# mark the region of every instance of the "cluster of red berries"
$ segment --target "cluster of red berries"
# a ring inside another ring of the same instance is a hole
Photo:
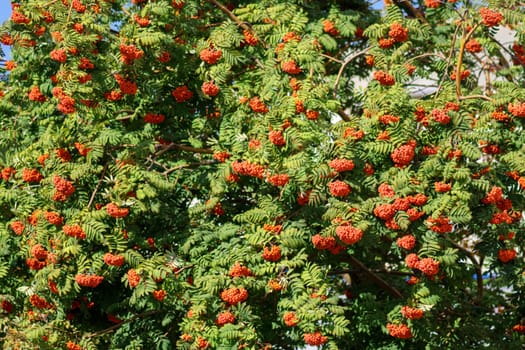
[[[395,84],[395,80],[394,76],[384,71],[380,70],[379,71],[375,71],[373,74],[373,79],[377,80],[381,85],[387,86],[391,86]]]
[[[228,323],[234,323],[236,319],[235,320],[235,316],[232,313],[228,311],[223,311],[225,312],[222,312],[218,315],[216,320],[215,323],[220,327]]]
[[[60,149],[55,150],[55,154],[56,154],[58,158],[60,158],[63,163],[71,161],[72,157],[69,151],[63,148],[58,148]]]
[[[324,237],[319,234],[315,234],[317,235],[312,236],[312,242],[315,249],[322,250],[330,250],[336,248],[337,244],[336,238],[332,237]]]
[[[272,144],[273,144],[279,147],[283,146],[286,144],[286,140],[280,130],[270,130],[268,134],[268,138]]]
[[[50,56],[52,60],[62,63],[64,63],[67,61],[67,57],[66,50],[64,49],[55,49],[50,52]]]
[[[65,93],[62,88],[58,87],[54,87],[52,91],[53,96],[59,100],[59,102],[57,106],[57,109],[61,112],[65,114],[70,114],[75,112],[75,100],[70,96]]]
[[[503,20],[503,16],[500,12],[484,7],[479,9],[479,13],[482,19],[482,22],[485,26],[490,27],[499,25],[499,23]]]
[[[399,122],[400,118],[397,116],[386,114],[379,117],[379,121],[384,124],[387,125]]]
[[[517,254],[515,250],[513,249],[500,249],[498,252],[498,258],[501,262],[506,263],[510,262],[511,260],[515,259],[515,258]]]
[[[146,123],[155,124],[159,124],[165,121],[165,116],[162,114],[147,113],[144,117],[144,122]]]
[[[120,75],[119,74],[115,74],[115,78],[118,84],[120,89],[123,94],[135,95],[138,89],[137,84],[134,82],[126,79]]]
[[[53,305],[46,300],[45,298],[41,297],[36,294],[32,294],[29,298],[29,302],[36,308],[41,309],[49,309],[53,308]]]
[[[482,47],[480,43],[475,39],[470,39],[465,45],[465,50],[472,53],[478,53],[482,51]]]
[[[271,245],[270,247],[264,247],[262,254],[263,259],[267,261],[274,262],[278,262],[281,258],[281,250],[279,246],[275,245]]]
[[[404,249],[409,250],[413,249],[416,243],[416,239],[413,235],[409,234],[407,235],[405,235],[397,239],[396,243],[397,245],[398,246]]]
[[[396,42],[403,42],[407,40],[408,40],[408,28],[404,28],[401,24],[396,22],[390,25],[390,29],[388,34],[390,38],[391,38]]]
[[[411,306],[403,306],[401,309],[401,313],[405,318],[413,320],[422,318],[424,316],[424,312],[422,309],[410,307]]]
[[[241,175],[244,175],[256,177],[262,179],[264,176],[265,170],[263,166],[256,164],[251,163],[248,161],[237,161],[232,163],[232,165],[233,171]]]
[[[136,47],[136,46],[132,44],[130,45],[125,45],[123,42],[120,46],[121,60],[124,64],[129,65],[133,63],[133,61],[142,58],[145,52],[141,50]]]
[[[281,66],[284,72],[285,72],[292,75],[300,74],[302,71],[302,69],[298,66],[296,62],[292,60],[288,61],[286,61],[281,63]]]
[[[72,183],[73,182],[68,181],[57,175],[56,174],[53,178],[53,182],[55,187],[55,191],[53,196],[53,200],[58,201],[62,201],[62,202],[66,200],[75,192],[75,189]]]
[[[331,182],[328,184],[329,190],[332,195],[336,197],[345,197],[349,195],[351,191],[351,187],[346,182],[338,180]]]
[[[350,245],[354,244],[358,242],[362,239],[363,235],[363,231],[361,229],[354,227],[351,225],[341,225],[336,228],[336,233],[338,237],[341,241],[342,242],[348,245]]]
[[[141,27],[146,27],[150,25],[151,23],[151,22],[147,16],[143,17],[141,17],[137,15],[135,15],[134,18],[135,22]]]
[[[127,273],[127,279],[129,284],[131,288],[135,288],[140,283],[141,279],[140,275],[137,273],[135,269],[130,269]]]
[[[396,167],[404,167],[410,164],[415,155],[416,141],[412,140],[403,145],[397,148],[392,152],[390,156],[394,163]]]
[[[508,105],[508,111],[517,117],[524,118],[525,116],[525,102],[522,102],[518,103],[514,103],[516,104],[510,103]]]
[[[86,235],[81,226],[77,224],[72,224],[74,225],[64,225],[62,228],[63,232],[68,236],[73,237],[79,239],[85,239]]]
[[[82,57],[78,66],[79,69],[84,70],[89,70],[94,69],[95,66],[94,65],[88,58],[84,57]]]
[[[125,257],[122,255],[114,254],[110,253],[106,253],[103,258],[103,260],[107,265],[114,266],[118,266],[116,267],[122,266],[125,262]]]
[[[181,103],[186,101],[192,98],[193,97],[193,93],[188,89],[186,85],[184,85],[174,89],[172,92],[172,96],[175,98],[176,102]]]
[[[68,341],[66,344],[66,349],[69,350],[82,350],[81,346],[71,341]]]
[[[219,151],[221,152],[216,152],[213,154],[213,158],[222,163],[223,163],[228,159],[232,156],[231,155],[229,152],[225,151]]]
[[[237,262],[230,269],[228,275],[231,277],[248,277],[253,276],[253,274],[251,270],[245,266]]]
[[[199,55],[200,59],[205,62],[211,65],[217,63],[217,62],[222,56],[222,51],[211,48],[206,48],[201,51]]]
[[[294,327],[295,326],[299,323],[299,319],[297,319],[296,314],[293,312],[286,312],[283,316],[283,320],[286,325],[290,327]]]
[[[243,31],[244,41],[242,42],[250,46],[256,46],[258,43],[258,39],[254,36],[252,32],[246,29],[246,30]]]
[[[434,219],[433,217],[428,218],[428,222],[431,226],[430,227],[431,230],[437,233],[442,233],[440,234],[452,232],[453,228],[453,226],[450,222],[449,217],[440,216],[439,217]]]
[[[28,96],[29,100],[39,102],[44,102],[46,101],[46,97],[42,94],[38,86],[34,85],[36,86],[32,86],[28,94]]]
[[[434,184],[434,188],[436,192],[440,193],[444,193],[450,191],[452,186],[451,184],[447,183],[439,182],[435,182]]]
[[[517,324],[513,326],[512,330],[519,333],[524,334],[525,334],[525,325],[521,324]]]
[[[75,277],[75,282],[79,285],[83,287],[95,288],[99,285],[101,284],[105,277],[101,276],[88,274],[77,274]]]
[[[209,96],[213,97],[217,95],[219,93],[220,89],[219,87],[212,82],[204,82],[201,87],[202,92],[206,95]]]
[[[446,110],[438,109],[433,109],[431,113],[432,118],[434,121],[443,125],[446,125],[450,123],[451,119],[448,115]]]
[[[408,267],[414,269],[418,269],[424,273],[428,277],[432,277],[436,275],[439,271],[439,262],[431,258],[427,258],[419,259],[418,254],[411,253],[413,254],[409,254],[405,257],[405,261]]]
[[[323,30],[326,34],[327,33],[332,36],[336,36],[340,33],[338,29],[335,27],[334,23],[327,19],[326,19],[322,21],[323,26]]]
[[[31,247],[30,253],[34,258],[43,261],[41,260],[46,260],[48,256],[48,251],[40,244],[35,244],[35,245]]]
[[[412,338],[412,334],[410,329],[407,325],[403,324],[394,324],[388,323],[386,327],[389,332],[389,334],[393,337],[400,339],[408,339]]]
[[[263,101],[262,102],[258,96],[253,96],[249,101],[249,105],[253,112],[258,113],[267,113],[269,110],[267,106],[265,105]]]
[[[395,192],[393,188],[389,185],[386,183],[381,183],[378,188],[378,192],[381,198],[390,198],[395,196]]]
[[[513,63],[516,65],[524,65],[525,63],[525,47],[516,43],[514,43],[512,47],[512,51],[514,52],[513,59]]]
[[[21,235],[23,232],[25,228],[25,225],[20,221],[13,221],[15,222],[11,222],[10,226],[13,231],[16,235]]]
[[[152,293],[153,297],[158,301],[162,302],[166,296],[167,294],[168,293],[164,290],[160,289],[161,290],[154,290]]]
[[[106,205],[106,211],[111,217],[116,218],[121,218],[126,217],[129,213],[129,208],[122,208],[117,205],[118,204],[112,203],[110,203]]]
[[[30,169],[24,168],[22,172],[22,178],[25,182],[32,183],[39,183],[43,178],[43,176],[38,170],[34,169]]]
[[[307,333],[303,334],[303,338],[306,344],[313,346],[319,346],[324,344],[328,341],[328,337],[321,335],[323,334],[319,332],[315,332],[313,333]]]
[[[242,288],[233,287],[233,288],[226,289],[222,291],[220,295],[221,299],[230,305],[236,305],[241,302],[244,302],[248,297],[248,293],[246,289]]]
[[[276,174],[267,177],[267,181],[271,184],[275,186],[280,187],[284,186],[289,182],[290,178],[290,176],[286,174]]]
[[[466,69],[467,70],[461,70],[460,73],[460,80],[464,80],[470,76],[470,70]],[[451,80],[456,80],[457,77],[456,72],[455,70],[451,72],[450,77]]]
[[[349,159],[339,158],[332,160],[329,163],[330,168],[334,169],[335,171],[340,172],[350,171],[354,169],[355,165],[353,161]]]

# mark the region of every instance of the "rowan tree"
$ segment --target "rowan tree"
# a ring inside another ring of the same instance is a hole
[[[11,18],[0,27],[0,43],[11,46],[11,57],[4,60],[0,99],[0,221],[0,344],[7,349],[295,349],[308,345],[326,349],[519,348],[525,334],[523,243],[525,168],[523,125],[525,120],[525,14],[522,2],[386,1],[380,11],[361,1],[314,1],[122,0],[13,0]]]

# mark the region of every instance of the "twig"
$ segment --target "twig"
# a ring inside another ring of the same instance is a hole
[[[459,100],[476,99],[482,99],[488,101],[492,101],[492,98],[488,97],[490,96],[480,95],[471,95],[467,96],[461,96],[460,95]]]
[[[243,22],[234,14],[224,5],[218,1],[216,0],[207,0],[212,3],[216,6],[222,11],[226,14],[236,23],[242,28],[251,32],[251,28],[247,24]]]
[[[448,56],[446,60],[445,74],[442,77],[438,86],[438,88],[435,93],[434,100],[434,102],[437,98],[446,78],[448,75],[448,70],[451,64],[452,54],[453,56],[455,44],[457,39],[457,35],[460,28],[460,26],[456,26],[455,32],[454,32],[450,50]]]
[[[345,68],[351,61],[360,56],[366,53],[371,48],[369,47],[366,48],[351,55],[347,58],[345,59],[340,68],[334,84],[333,91],[334,98],[337,94],[338,85],[342,76],[343,72]]]
[[[465,254],[469,259],[474,264],[477,282],[477,292],[476,301],[481,303],[483,295],[483,282],[482,269],[481,269],[483,261],[483,256],[480,256],[478,261],[473,253],[459,244],[454,241],[447,236],[444,238],[455,247],[465,253]]]
[[[410,14],[418,19],[422,22],[424,23],[428,23],[425,17],[421,11],[413,6],[411,2],[407,0],[399,0],[395,1],[396,4],[404,9]]]
[[[468,33],[464,29],[462,33],[462,37],[460,41],[460,45],[456,67],[456,96],[459,102],[461,95],[461,71],[465,49],[466,44],[472,35],[479,25],[477,22],[471,29]]]
[[[96,186],[90,197],[89,201],[87,205],[87,209],[89,210],[93,202],[97,192],[101,185],[106,172],[108,167],[108,164],[105,164],[104,169],[103,167],[102,173]]]
[[[100,336],[108,333],[114,330],[119,328],[125,324],[132,322],[137,319],[142,318],[156,314],[162,312],[159,310],[151,310],[136,315],[130,318],[119,323],[102,330],[88,334],[83,337],[87,338],[91,338]]]
[[[159,156],[165,153],[170,150],[175,149],[190,152],[204,154],[214,154],[213,150],[204,148],[198,148],[190,146],[179,144],[173,143],[171,143],[165,146],[154,154],[155,156]]]
[[[217,162],[214,160],[204,160],[200,162],[196,162],[185,164],[184,164],[170,168],[171,169],[168,169],[161,174],[166,175],[170,174],[170,173],[181,169],[188,168],[196,167],[202,165],[209,165],[214,164]]]
[[[357,268],[362,271],[377,285],[388,292],[393,296],[397,298],[403,298],[402,294],[394,287],[391,286],[384,280],[371,270],[366,267],[366,266],[353,256],[348,256],[349,263]]]
[[[337,63],[342,64],[345,62],[343,61],[338,59],[332,56],[321,53],[319,55]]]

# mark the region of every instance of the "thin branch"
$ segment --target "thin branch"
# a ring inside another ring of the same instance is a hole
[[[164,146],[158,151],[153,155],[158,156],[159,156],[165,153],[170,150],[175,149],[190,152],[204,154],[213,154],[214,152],[213,150],[205,148],[198,148],[186,145],[179,144],[173,143],[171,143],[165,146]]]
[[[207,0],[212,3],[216,6],[227,15],[231,19],[241,27],[246,30],[250,31],[251,32],[252,31],[250,27],[245,23],[242,21],[234,14],[223,4],[220,2],[216,0]]]
[[[442,77],[439,84],[437,91],[436,91],[434,96],[434,100],[436,100],[443,85],[445,80],[448,75],[448,70],[451,64],[452,57],[453,55],[458,33],[460,28],[460,26],[456,26],[455,32],[454,32],[450,49],[449,54],[446,60],[445,74]]]
[[[161,174],[166,175],[167,175],[175,171],[186,168],[192,168],[197,167],[203,165],[209,165],[214,164],[218,161],[212,160],[205,160],[198,162],[194,162],[186,164],[179,165],[166,170]]]
[[[419,20],[424,23],[428,23],[424,15],[419,9],[415,8],[411,2],[407,0],[397,0],[395,1],[396,5],[397,5],[401,7],[408,13]]]
[[[349,57],[345,59],[340,68],[334,84],[333,90],[333,95],[334,97],[338,94],[337,93],[338,86],[344,70],[347,65],[353,60],[358,57],[366,53],[371,48],[369,47],[366,48],[351,55]]]
[[[461,95],[461,71],[465,49],[465,45],[469,40],[472,35],[479,25],[477,22],[471,29],[470,31],[466,32],[464,28],[462,33],[462,37],[460,41],[460,45],[456,67],[456,96],[459,102]]]
[[[337,63],[342,64],[345,62],[343,61],[338,59],[332,56],[321,53],[319,55]]]
[[[102,330],[88,334],[83,337],[88,338],[92,338],[100,336],[111,332],[114,330],[119,328],[125,324],[132,322],[137,319],[147,317],[155,314],[160,313],[160,310],[151,310],[136,315],[130,318],[119,323]]]
[[[469,250],[465,248],[451,239],[447,236],[444,238],[455,247],[463,252],[475,266],[475,270],[477,283],[477,292],[476,301],[481,303],[483,296],[483,279],[482,270],[483,256],[479,256],[479,261],[477,260],[475,255]]]
[[[108,164],[106,164],[103,169],[101,175],[97,184],[95,188],[90,197],[89,201],[87,205],[87,209],[89,210],[100,187],[103,181],[103,179],[107,170],[108,166]]]
[[[349,262],[355,267],[362,271],[377,285],[381,288],[388,292],[393,296],[397,298],[403,298],[402,294],[394,287],[390,286],[387,282],[371,270],[369,269],[361,262],[356,258],[352,256],[348,256]]]
[[[471,95],[467,96],[461,96],[460,95],[459,100],[476,99],[482,99],[488,101],[492,101],[492,98],[488,97],[490,96],[480,95]]]

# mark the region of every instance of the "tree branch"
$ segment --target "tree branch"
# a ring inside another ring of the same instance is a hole
[[[166,175],[167,175],[174,171],[179,170],[185,168],[190,168],[197,167],[201,165],[209,165],[214,164],[218,161],[212,160],[204,160],[200,162],[196,162],[185,164],[184,164],[170,168],[171,169],[168,169],[161,174]]]
[[[484,257],[480,256],[478,261],[473,253],[459,244],[454,241],[447,236],[444,236],[446,240],[450,243],[456,248],[462,251],[469,259],[474,264],[477,282],[477,295],[475,301],[481,303],[483,296],[483,281],[482,268],[483,258]]]
[[[87,338],[91,338],[100,336],[108,333],[113,331],[114,330],[119,328],[123,325],[132,322],[137,319],[147,317],[155,314],[160,313],[160,310],[151,310],[136,315],[130,318],[119,323],[102,330],[88,334],[83,337]]]
[[[108,165],[109,164],[105,164],[98,182],[95,188],[90,197],[89,201],[87,205],[87,209],[91,209],[90,208],[93,202],[97,192],[101,185],[106,171],[107,171]]]
[[[415,8],[411,2],[407,0],[395,0],[395,4],[402,8],[403,9],[409,14],[424,23],[428,23],[424,15],[419,9]]]
[[[153,155],[158,156],[159,156],[165,153],[170,150],[174,149],[178,149],[178,150],[196,153],[205,154],[213,154],[214,152],[213,150],[205,148],[199,148],[186,145],[179,144],[173,143],[171,143],[165,146],[164,146],[158,151]]]
[[[358,57],[366,53],[371,48],[369,47],[366,48],[351,55],[345,59],[341,66],[337,75],[336,80],[334,83],[333,92],[333,96],[336,97],[337,93],[338,86],[344,70],[347,65],[353,60]]]
[[[371,270],[369,269],[361,262],[356,258],[352,256],[348,256],[348,260],[350,264],[362,271],[378,286],[384,290],[388,292],[393,296],[397,298],[403,298],[402,294],[394,287],[391,286],[384,280]]]

